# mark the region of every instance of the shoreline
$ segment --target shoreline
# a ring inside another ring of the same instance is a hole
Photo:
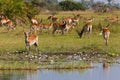
[[[117,55],[112,55],[103,53],[95,52],[66,52],[50,53],[41,53],[37,54],[31,53],[28,54],[27,52],[22,52],[24,53],[12,53],[0,55],[0,70],[30,70],[47,69],[83,69],[94,68],[94,66],[92,66],[91,62],[93,63],[97,62],[98,63],[105,63],[103,62],[111,64],[112,63],[119,63],[115,61],[117,60],[116,59],[120,57]]]

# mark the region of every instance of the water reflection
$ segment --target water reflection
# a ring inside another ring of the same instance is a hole
[[[93,65],[97,67],[93,68],[93,69],[73,70],[48,70],[44,69],[46,70],[30,71],[0,71],[0,80],[119,80],[120,78],[119,73],[120,75],[120,65],[118,64],[114,64],[112,65],[108,68],[103,68],[103,65],[101,64],[95,64]]]
[[[6,71],[8,70],[2,70],[4,71],[0,71],[0,80],[31,80],[29,79],[28,79],[27,75],[29,75],[29,77],[34,75],[33,74],[37,72],[38,71],[20,71],[14,70],[10,71],[12,70],[8,71],[10,70]]]

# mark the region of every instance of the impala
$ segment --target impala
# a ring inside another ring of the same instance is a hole
[[[53,33],[52,31],[53,35],[55,32],[60,30],[62,35],[64,34],[64,31],[66,26],[66,22],[65,21],[62,23],[54,23],[53,26]]]
[[[37,24],[32,24],[30,27],[30,31],[39,31],[39,25]]]
[[[79,33],[78,29],[77,32],[80,38],[82,38],[83,33],[88,34],[88,38],[89,36],[92,32],[92,23],[86,23],[83,27],[81,31]]]
[[[74,29],[75,25],[72,23],[67,23],[65,29],[65,30],[67,33],[72,29]]]
[[[68,24],[72,23],[72,18],[70,17],[66,17],[68,18],[63,18],[63,19],[66,23],[70,23]]]
[[[2,17],[0,21],[2,25],[5,25],[8,21],[9,23],[10,19],[3,17]]]
[[[48,32],[52,29],[53,25],[53,23],[46,24],[44,23],[40,23],[40,29],[42,33],[42,30],[48,30]]]
[[[16,26],[11,20],[7,22],[6,25],[6,26],[9,32],[12,28],[12,30],[15,30],[15,26]]]
[[[110,23],[113,23],[119,21],[118,16],[111,16],[113,17],[108,17],[104,20],[106,20]]]
[[[59,21],[59,20],[57,17],[53,16],[49,16],[47,19],[52,21],[53,22]]]
[[[75,15],[74,13],[73,16],[74,14],[74,18],[72,18],[72,21],[78,24],[79,23],[79,19],[81,19],[83,17],[79,14]]]
[[[32,18],[31,20],[32,24],[38,24],[39,23],[37,18]]]
[[[29,50],[30,50],[30,48],[33,44],[36,48],[37,51],[38,42],[38,38],[37,34],[33,33],[35,34],[31,34],[30,32],[24,32],[25,38],[26,49]]]
[[[9,19],[5,17],[2,17],[0,21],[1,21],[1,24],[6,26],[9,32],[11,29],[15,29],[15,24]]]
[[[89,18],[85,18],[84,16],[84,19],[86,23],[90,23],[93,22],[94,18],[93,17]]]
[[[105,41],[105,45],[108,45],[109,35],[110,37],[110,31],[108,27],[110,24],[108,24],[105,28],[101,28],[101,33],[99,34],[104,36],[103,37]]]

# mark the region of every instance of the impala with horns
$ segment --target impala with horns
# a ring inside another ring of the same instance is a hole
[[[110,37],[110,32],[109,28],[108,28],[110,24],[109,23],[106,27],[102,27],[102,26],[99,22],[100,29],[101,27],[101,31],[100,35],[102,35],[105,41],[105,45],[108,45],[109,35]]]
[[[77,32],[80,38],[82,38],[83,33],[87,35],[88,35],[88,38],[92,32],[92,23],[88,22],[90,23],[86,23],[83,27],[81,31],[76,30],[78,31]]]
[[[38,35],[34,33],[32,35],[31,32],[24,32],[25,38],[26,49],[29,50],[30,50],[30,48],[33,44],[35,47],[37,51],[38,43]]]

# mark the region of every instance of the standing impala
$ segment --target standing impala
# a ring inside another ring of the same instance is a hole
[[[54,23],[53,26],[53,30],[52,34],[53,34],[58,30],[59,31],[60,30],[61,31],[61,35],[63,35],[66,27],[66,22],[64,20],[63,23]]]
[[[39,31],[39,24],[37,24],[33,23],[35,24],[31,24],[30,29],[30,31]]]
[[[52,22],[60,21],[59,20],[57,17],[53,16],[48,16],[50,17],[46,18]]]
[[[37,18],[32,18],[31,20],[32,24],[38,24],[39,23]]]
[[[99,34],[104,36],[103,37],[105,41],[105,45],[108,45],[109,35],[110,37],[110,31],[108,27],[110,24],[108,24],[105,28],[101,28],[101,33]]]
[[[36,48],[37,51],[38,41],[38,35],[34,33],[34,34],[29,33],[31,32],[24,32],[25,38],[26,49],[29,50],[30,50],[30,48],[33,44]]]
[[[41,22],[40,25],[40,32],[42,32],[42,30],[48,30],[48,34],[49,32],[52,28],[53,27],[53,23],[46,24]]]
[[[15,29],[15,24],[9,19],[5,17],[2,17],[0,21],[3,26],[4,24],[7,28],[9,32],[11,29]]]

